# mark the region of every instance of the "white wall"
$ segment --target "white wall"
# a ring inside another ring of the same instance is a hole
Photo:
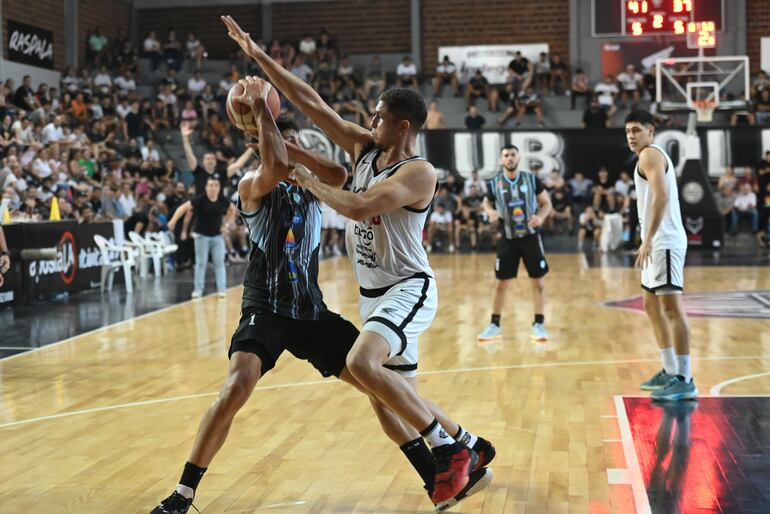
[[[52,70],[28,65],[3,59],[0,59],[0,78],[3,82],[9,78],[13,78],[15,87],[20,86],[24,75],[30,75],[32,79],[32,87],[36,90],[40,83],[46,83],[49,87],[54,87],[59,89],[60,77],[60,72]]]

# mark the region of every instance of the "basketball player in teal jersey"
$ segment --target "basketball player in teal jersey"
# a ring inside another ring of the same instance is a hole
[[[259,131],[259,152],[262,163],[258,171],[249,171],[239,183],[239,211],[249,229],[252,249],[245,277],[240,323],[233,336],[229,352],[230,368],[221,393],[202,419],[194,445],[175,491],[153,510],[152,514],[182,514],[188,512],[199,483],[213,458],[224,443],[234,417],[250,396],[258,380],[273,368],[284,350],[310,363],[325,377],[333,375],[362,390],[358,383],[345,368],[345,360],[359,333],[351,323],[326,308],[317,280],[320,233],[320,207],[317,198],[287,181],[289,168],[295,163],[312,169],[319,178],[334,187],[341,187],[347,176],[346,170],[333,161],[306,151],[297,146],[298,127],[291,120],[279,119],[277,128],[265,105],[266,92],[252,78],[240,82],[247,88],[239,101],[252,105]],[[401,449],[425,482],[426,489],[431,490],[435,471],[431,453],[416,431],[408,427],[380,402],[370,396],[371,403],[385,432]],[[485,487],[491,481],[491,470],[481,468],[473,472],[473,480],[457,495],[434,506],[436,511],[444,510]],[[431,405],[437,416],[446,425],[471,437],[488,452],[494,449],[481,438],[477,438],[449,420],[437,406]]]
[[[531,329],[531,339],[540,342],[547,342],[548,336],[545,328],[544,307],[544,277],[549,271],[540,234],[540,228],[552,209],[550,197],[543,184],[537,176],[527,171],[519,169],[520,156],[517,146],[507,145],[501,149],[500,160],[503,170],[489,182],[487,195],[482,206],[493,222],[499,220],[501,236],[497,244],[497,256],[495,268],[497,283],[493,298],[491,324],[477,337],[480,342],[492,341],[502,338],[501,315],[510,281],[517,276],[520,261],[522,260],[529,276],[532,293],[534,319]]]
[[[435,462],[435,476],[432,501],[436,504],[451,500],[472,484],[474,471],[491,460],[491,445],[480,451],[471,438],[468,444],[474,451],[461,443],[463,434],[436,417],[429,402],[420,397],[415,386],[418,338],[433,320],[437,307],[435,279],[421,244],[422,225],[436,189],[437,177],[434,168],[424,159],[414,155],[417,133],[428,115],[421,95],[407,89],[393,89],[382,94],[372,121],[373,131],[341,119],[310,86],[272,60],[230,17],[222,17],[232,37],[246,54],[255,60],[270,81],[300,110],[311,118],[333,141],[350,154],[354,162],[353,191],[341,191],[322,183],[300,166],[293,172],[298,183],[320,200],[350,219],[346,232],[346,242],[360,287],[360,312],[365,326],[347,358],[347,369],[364,388],[420,433],[432,450]]]
[[[690,358],[690,330],[687,315],[682,302],[682,294],[684,283],[684,265],[687,246],[686,234],[682,223],[675,169],[670,157],[661,147],[653,144],[655,128],[653,116],[645,111],[633,111],[625,118],[625,132],[629,147],[639,158],[635,169],[634,178],[642,241],[637,253],[636,267],[641,267],[641,286],[644,291],[644,306],[652,325],[664,368],[640,386],[644,390],[650,390],[652,399],[677,401],[697,398],[698,392],[692,377]]]

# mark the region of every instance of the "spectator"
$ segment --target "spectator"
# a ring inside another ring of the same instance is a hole
[[[758,241],[761,246],[767,246],[770,242],[770,181],[765,181],[758,196],[759,231],[757,233],[757,237]]]
[[[173,30],[169,30],[167,39],[163,46],[163,57],[167,65],[168,69],[172,69],[176,72],[180,71],[183,61],[184,55],[183,57],[182,47],[176,36],[176,32]]]
[[[123,130],[124,140],[135,139],[140,147],[144,146],[144,142],[147,123],[142,112],[140,110],[140,102],[135,100],[131,105],[131,110],[126,116],[123,123]]]
[[[129,71],[134,75],[138,74],[139,70],[139,64],[137,54],[132,45],[129,39],[123,42],[117,57],[117,62],[123,71]]]
[[[40,106],[32,90],[32,79],[30,75],[25,75],[22,80],[22,83],[15,92],[13,102],[18,108],[30,112],[35,110]]]
[[[512,83],[515,92],[525,89],[531,84],[533,73],[533,66],[527,58],[523,56],[521,52],[517,51],[513,60],[509,63],[508,70],[508,81]]]
[[[326,60],[322,60],[319,65],[313,78],[313,87],[326,102],[330,103],[335,92],[334,77],[334,72],[331,68],[330,62]]]
[[[365,81],[364,82],[364,96],[368,99],[373,97],[378,97],[385,87],[385,77],[381,67],[381,62],[379,56],[374,56],[372,59],[371,64],[367,72]]]
[[[622,85],[622,96],[623,108],[625,109],[629,98],[633,98],[634,103],[640,101],[640,90],[642,83],[642,75],[637,72],[633,64],[628,64],[623,72],[620,73],[617,78],[618,82]]]
[[[73,93],[77,92],[78,88],[78,79],[75,68],[69,65],[62,76],[61,81],[61,86],[62,92],[68,92]]]
[[[193,173],[196,191],[204,192],[206,185],[206,181],[211,177],[216,178],[221,183],[220,191],[224,191],[228,178],[229,170],[225,171],[222,167],[217,165],[217,159],[214,152],[208,152],[203,155],[203,166],[200,166],[190,143],[190,137],[194,131],[188,124],[182,123],[180,129],[185,154],[189,168]]]
[[[634,185],[634,181],[633,180],[628,172],[624,170],[620,172],[620,177],[615,183],[614,188],[617,194],[624,198],[629,196],[630,192]]]
[[[103,35],[100,27],[97,27],[88,39],[89,55],[94,65],[101,65],[103,61],[106,61],[107,57],[107,48],[108,42],[107,38]]]
[[[166,113],[171,123],[174,124],[179,119],[178,106],[178,96],[173,92],[171,84],[162,86],[157,98],[163,102],[166,107]]]
[[[113,87],[112,79],[108,71],[106,66],[102,65],[99,69],[98,73],[94,76],[93,80],[93,84],[96,89],[102,94],[110,94],[112,91],[112,85]]]
[[[587,236],[588,237],[592,238],[594,247],[598,246],[601,235],[601,221],[597,216],[594,210],[591,206],[587,206],[584,211],[579,217],[579,226],[577,246],[579,251],[583,248],[583,244]]]
[[[404,56],[401,63],[397,67],[396,71],[397,77],[397,87],[412,87],[418,90],[419,86],[417,79],[418,70],[416,66],[412,61],[410,56]]]
[[[436,75],[434,79],[434,96],[440,97],[443,85],[448,83],[452,85],[453,87],[455,97],[460,96],[459,87],[459,81],[457,75],[457,69],[455,64],[450,61],[449,56],[444,56],[443,59],[436,68]]]
[[[115,86],[119,95],[127,96],[134,93],[136,90],[136,83],[130,70],[126,69],[121,76],[117,77],[114,82],[114,86]]]
[[[301,53],[295,57],[294,63],[291,69],[291,73],[299,78],[303,81],[309,83],[313,75],[313,69],[305,63],[305,53]]]
[[[576,106],[576,100],[578,96],[585,98],[586,104],[589,104],[592,97],[592,94],[590,90],[590,82],[587,75],[582,68],[578,68],[572,79],[571,92],[571,110],[574,110]]]
[[[207,55],[205,49],[194,32],[189,32],[186,43],[187,56],[195,70],[201,70],[203,60]]]
[[[757,75],[752,82],[751,87],[751,97],[755,99],[759,97],[759,95],[762,90],[770,88],[770,80],[766,72],[762,70],[760,70]]]
[[[610,126],[612,117],[616,111],[615,101],[619,92],[613,76],[611,75],[607,75],[604,81],[595,86],[594,91],[597,96],[601,109],[607,113],[608,121],[608,126]]]
[[[591,192],[593,183],[589,178],[585,177],[581,171],[577,171],[569,182],[571,194],[571,202],[578,204],[584,204],[588,203],[592,200],[592,196]]]
[[[459,250],[462,246],[462,236],[467,233],[470,239],[471,249],[476,249],[478,242],[478,226],[479,222],[478,209],[478,205],[474,206],[472,202],[467,199],[463,199],[460,209],[455,219],[454,246]]]
[[[120,219],[124,219],[125,214],[122,205],[118,199],[118,191],[117,186],[110,185],[103,189],[103,195],[101,209],[98,214],[106,220]]]
[[[550,67],[550,89],[555,93],[557,92],[556,85],[557,81],[561,83],[562,90],[566,90],[567,86],[569,83],[569,70],[566,64],[558,53],[553,53],[551,58]]]
[[[609,126],[609,118],[606,110],[602,109],[597,98],[595,97],[591,99],[589,107],[585,111],[582,118],[582,127],[589,130],[594,130],[606,128]]]
[[[722,188],[719,188],[715,198],[719,211],[723,218],[724,226],[727,230],[731,230],[733,222],[733,210],[735,206],[736,195],[734,189],[729,187]]]
[[[734,170],[732,166],[727,166],[725,169],[724,174],[719,178],[718,183],[718,188],[721,190],[730,189],[737,192],[738,180],[735,174]]]
[[[608,170],[604,167],[601,167],[598,172],[597,182],[595,184],[593,188],[593,204],[594,210],[598,213],[606,213],[615,211],[615,199],[614,188],[610,178]]]
[[[150,59],[151,63],[151,68],[153,72],[158,72],[159,64],[163,56],[161,46],[155,31],[150,31],[147,38],[145,39],[143,44],[144,56]]]
[[[464,185],[462,181],[459,181],[456,174],[450,171],[446,175],[446,179],[444,184],[447,189],[449,194],[458,197],[464,197]]]
[[[336,78],[338,82],[337,89],[341,87],[345,87],[349,89],[349,96],[354,97],[358,97],[357,91],[358,85],[353,65],[350,62],[349,58],[346,56],[340,60],[336,73]]]
[[[424,127],[427,130],[441,129],[446,128],[446,122],[444,114],[440,111],[438,105],[438,101],[434,99],[430,102]]]
[[[760,92],[758,98],[755,103],[756,120],[759,125],[770,125],[770,87],[764,87]]]
[[[464,184],[464,193],[465,197],[471,196],[473,189],[471,188],[475,187],[478,192],[483,196],[487,194],[487,185],[485,181],[480,179],[479,176],[478,170],[475,169],[471,171],[471,175],[470,179],[466,180]]]
[[[544,95],[548,95],[551,88],[551,63],[546,52],[541,52],[539,55],[539,60],[534,63],[534,89]]]
[[[306,34],[299,44],[299,51],[302,57],[312,63],[315,58],[316,50],[316,42],[310,34]]]
[[[428,235],[428,245],[426,249],[430,254],[436,235],[442,235],[446,240],[450,241],[448,249],[451,254],[455,249],[454,245],[451,241],[454,235],[453,224],[453,218],[452,214],[446,207],[445,203],[435,203],[434,210],[431,214],[429,222]]]
[[[566,224],[567,230],[569,234],[573,234],[572,209],[571,204],[564,188],[556,188],[551,194],[551,201],[553,210],[546,220],[546,229],[554,231],[559,231],[560,226]]]
[[[736,234],[740,220],[745,219],[750,220],[752,233],[758,233],[758,225],[757,198],[756,194],[752,191],[749,183],[745,182],[740,184],[739,192],[735,198],[735,205],[732,214],[732,221],[730,230],[732,234]]]
[[[479,114],[478,109],[475,105],[471,105],[468,109],[468,115],[465,119],[465,124],[466,128],[470,130],[475,131],[481,130],[486,122],[485,118]]]
[[[505,108],[502,115],[497,120],[499,125],[504,125],[510,117],[517,113],[519,104],[517,95],[511,82],[507,82],[504,87],[503,91],[498,95],[501,101],[508,104]]]
[[[337,52],[336,47],[329,34],[326,30],[323,30],[318,40],[316,45],[317,59],[320,61],[328,60],[332,69],[337,62]]]
[[[539,95],[535,91],[531,85],[528,85],[525,90],[519,93],[518,106],[518,112],[516,122],[516,126],[520,126],[525,114],[534,114],[539,127],[544,127],[544,118]]]
[[[58,150],[58,144],[64,136],[62,125],[62,118],[59,116],[55,116],[50,123],[43,128],[42,135],[42,143],[45,145],[55,145]]]
[[[193,129],[197,126],[198,118],[198,113],[194,107],[193,102],[189,100],[185,102],[184,107],[181,113],[181,120],[188,123]]]
[[[206,87],[206,82],[204,78],[203,80],[201,69],[196,69],[193,76],[188,79],[187,86],[187,91],[194,103],[198,97]]]
[[[466,88],[465,100],[468,108],[475,104],[475,101],[479,96],[487,99],[490,111],[494,112],[498,111],[496,107],[498,95],[497,90],[496,90],[490,86],[487,80],[483,75],[481,70],[477,69],[474,75],[470,78]]]

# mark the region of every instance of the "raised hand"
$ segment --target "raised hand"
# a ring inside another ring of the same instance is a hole
[[[246,55],[253,58],[263,51],[250,37],[249,33],[243,31],[230,15],[221,16],[221,18],[228,30],[228,34],[241,48]]]
[[[180,130],[182,137],[186,138],[191,136],[194,132],[188,121],[183,121],[180,125]]]

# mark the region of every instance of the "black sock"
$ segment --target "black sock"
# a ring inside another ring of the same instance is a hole
[[[207,468],[201,468],[189,462],[186,462],[184,468],[179,484],[189,487],[194,491],[196,490]]]
[[[545,319],[543,314],[535,314],[534,319],[534,324],[543,324]]]
[[[492,314],[491,319],[491,323],[499,327],[500,327],[501,315],[499,314]]]
[[[424,440],[421,437],[400,446],[400,448],[424,482],[425,486],[428,490],[432,491],[434,483],[435,468],[432,454]]]

